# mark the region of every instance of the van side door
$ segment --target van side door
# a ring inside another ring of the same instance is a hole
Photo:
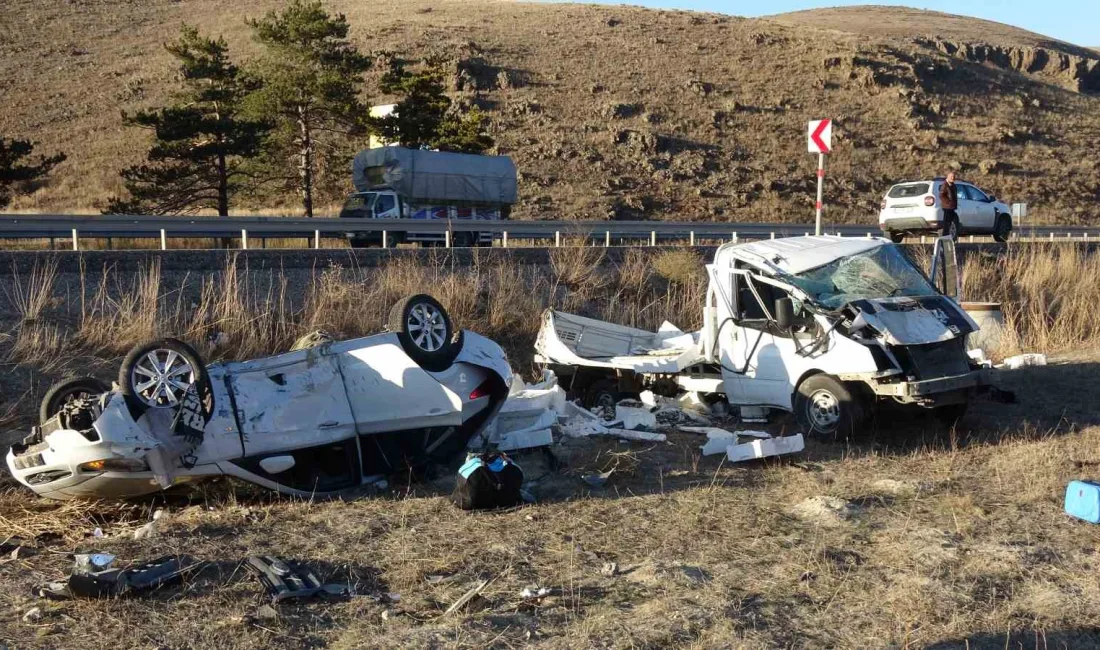
[[[788,334],[780,333],[775,325],[774,310],[775,299],[787,295],[784,291],[761,280],[748,271],[736,270],[731,274],[731,290],[735,312],[722,331],[719,340],[722,375],[727,388],[727,396],[731,404],[767,406],[786,409],[791,409],[792,379],[788,370],[790,357],[795,354],[795,344]]]

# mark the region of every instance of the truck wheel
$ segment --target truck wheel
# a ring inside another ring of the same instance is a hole
[[[363,248],[367,248],[369,244],[365,238],[356,237],[352,237],[348,239],[349,245],[352,248],[358,249]]]
[[[951,237],[952,241],[957,241],[960,233],[960,227],[957,218],[949,217],[944,221],[942,235]]]
[[[211,383],[204,364],[196,351],[184,342],[173,338],[166,338],[134,347],[126,356],[120,368],[118,382],[121,392],[129,401],[139,403],[145,408],[173,408],[177,406],[190,386],[195,385],[205,415],[209,418],[213,414],[214,401]]]
[[[589,386],[582,394],[582,402],[588,410],[597,410],[602,418],[609,421],[615,418],[615,408],[618,402],[624,399],[637,398],[636,394],[624,394],[619,391],[617,381],[609,379],[598,381]]]
[[[860,396],[835,377],[825,374],[817,374],[806,379],[797,387],[794,402],[795,417],[808,435],[832,439],[851,436],[864,421],[866,412],[863,402]]]
[[[893,243],[901,243],[905,237],[905,233],[896,231],[884,231],[884,235]]]
[[[110,386],[105,382],[93,377],[70,377],[54,384],[47,391],[40,404],[40,424],[44,423],[58,413],[64,405],[76,399],[96,396],[110,391]]]
[[[1004,214],[1002,214],[997,217],[994,230],[993,237],[996,242],[1005,243],[1009,240],[1012,228],[1011,216]]]
[[[461,332],[456,333],[449,315],[440,303],[427,294],[417,294],[406,298],[396,303],[391,309],[388,320],[389,329],[397,334],[400,344],[407,355],[425,370],[436,372],[444,370],[452,365],[462,346]]]
[[[933,409],[933,416],[942,424],[948,427],[954,427],[964,416],[968,409],[969,402],[940,406]]]

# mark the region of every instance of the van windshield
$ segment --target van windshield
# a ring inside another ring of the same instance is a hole
[[[354,194],[348,197],[344,206],[344,210],[358,210],[362,209],[370,211],[377,196],[376,193],[368,193],[364,194]]]
[[[793,276],[793,283],[811,297],[815,303],[833,312],[853,300],[876,299],[903,296],[912,297],[934,295],[938,293],[925,275],[894,245],[884,245],[861,253],[842,258],[820,267]]]

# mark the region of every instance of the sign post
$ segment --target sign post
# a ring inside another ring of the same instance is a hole
[[[808,132],[808,152],[818,154],[816,213],[815,235],[822,235],[823,193],[823,184],[825,173],[825,155],[831,152],[831,143],[832,121],[829,119],[809,121]]]

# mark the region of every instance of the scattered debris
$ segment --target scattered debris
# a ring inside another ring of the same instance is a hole
[[[247,559],[246,565],[248,569],[254,572],[267,589],[275,603],[290,599],[312,597],[323,591],[322,583],[313,572],[292,561],[272,556],[252,556]]]
[[[582,480],[590,486],[594,488],[602,488],[613,473],[613,469],[602,473],[581,475]]]
[[[992,361],[987,358],[981,348],[975,348],[967,352],[968,357],[980,366],[986,368],[992,368],[993,366]]]
[[[92,537],[98,538],[102,538],[105,536],[101,528],[100,527],[96,527],[93,531],[92,533]]]
[[[526,599],[530,599],[541,598],[550,594],[551,590],[548,588],[540,587],[537,585],[532,584],[525,587],[520,593],[521,598]]]
[[[698,432],[707,434],[707,442],[701,448],[703,456],[708,456],[726,453],[729,447],[737,443],[737,436],[732,432],[717,428],[703,427],[697,427],[702,430]]]
[[[477,510],[515,507],[524,501],[521,491],[524,475],[522,469],[502,453],[487,453],[479,455],[469,455],[466,462],[460,467],[455,487],[452,493],[452,502],[463,510]]]
[[[146,539],[154,537],[158,534],[157,523],[163,516],[165,512],[161,509],[157,509],[153,515],[153,520],[145,524],[134,531],[133,539],[137,540]]]
[[[747,443],[730,446],[727,450],[727,458],[732,462],[738,462],[800,452],[806,448],[802,434],[796,434],[777,438],[759,439]]]
[[[601,570],[601,574],[606,577],[613,577],[619,574],[619,565],[615,562],[608,562],[603,565]]]
[[[1029,366],[1043,366],[1047,365],[1047,359],[1046,355],[1039,353],[1027,353],[1005,359],[1003,363],[998,366],[999,368],[1016,369]]]
[[[648,442],[664,442],[668,439],[665,434],[645,431],[637,431],[624,429],[610,428],[608,430],[609,435],[616,436],[623,440],[641,441]]]
[[[625,400],[616,405],[615,416],[616,421],[620,423],[623,429],[634,430],[644,429],[649,430],[655,429],[657,425],[657,420],[655,414],[647,408],[643,406],[631,406],[638,403]]]
[[[1100,522],[1100,484],[1091,481],[1073,480],[1066,487],[1064,509],[1067,514],[1077,518],[1095,524]]]
[[[805,521],[827,527],[834,527],[839,525],[843,522],[851,519],[860,511],[857,506],[842,498],[830,496],[814,496],[804,500],[791,509],[792,514]]]
[[[42,611],[40,607],[33,607],[23,614],[22,620],[27,623],[34,623],[40,621],[42,618]]]
[[[461,596],[445,611],[444,615],[449,615],[467,608],[480,594],[490,583],[492,579],[484,579]]]
[[[208,563],[194,560],[187,556],[165,556],[149,562],[136,564],[125,569],[107,569],[114,561],[115,557],[109,554],[83,554],[76,556],[76,563],[67,583],[51,582],[34,588],[34,592],[41,597],[55,599],[116,597],[133,593],[155,590],[202,569]]]
[[[278,618],[278,613],[270,604],[265,604],[256,609],[256,617],[265,620],[272,620]]]

